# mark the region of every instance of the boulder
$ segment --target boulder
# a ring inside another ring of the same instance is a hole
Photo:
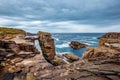
[[[69,45],[70,47],[74,49],[84,48],[88,45],[78,42],[79,41],[72,41]]]
[[[71,63],[71,62],[78,61],[80,58],[77,56],[73,54],[69,53],[65,54],[62,55],[67,59],[67,61]]]

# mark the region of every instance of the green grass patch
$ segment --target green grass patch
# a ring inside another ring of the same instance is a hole
[[[17,35],[19,34],[23,35],[27,34],[26,33],[24,30],[12,28],[0,27],[0,36],[3,36],[5,38],[3,39],[8,39],[13,38]]]

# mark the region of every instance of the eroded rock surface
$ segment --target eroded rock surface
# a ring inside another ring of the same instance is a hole
[[[36,52],[37,49],[33,49],[36,47],[31,47],[30,42],[26,43],[27,42],[23,40],[24,43],[21,44],[16,42],[17,39],[12,39],[12,41],[8,40],[7,41],[1,40],[0,43],[0,79],[3,80],[120,80],[120,54],[119,50],[114,49],[109,47],[104,46],[100,46],[97,48],[88,48],[86,52],[84,54],[82,58],[83,59],[78,59],[79,57],[70,54],[68,55],[65,54],[64,56],[70,60],[75,61],[69,64],[65,64],[61,57],[57,56],[55,52],[54,40],[52,38],[50,33],[46,33],[40,32],[38,33],[39,37],[39,40],[40,44],[43,54],[36,54],[37,50]],[[105,42],[101,42],[104,44],[105,44]],[[54,66],[54,65],[58,65],[59,66]],[[115,43],[116,44],[119,42]]]
[[[72,41],[69,45],[70,47],[74,49],[84,48],[88,45],[78,42],[79,41]]]
[[[38,38],[39,42],[42,52],[43,55],[47,61],[54,65],[64,64],[65,62],[61,59],[59,59],[56,55],[54,41],[54,39],[53,39],[51,34],[47,32],[38,32]]]
[[[80,58],[79,57],[75,55],[70,53],[67,53],[62,55],[66,58],[67,61],[71,63],[71,62],[78,61]]]

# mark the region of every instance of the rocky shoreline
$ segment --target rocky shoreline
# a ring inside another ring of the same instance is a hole
[[[47,32],[38,32],[37,37],[29,36],[25,34],[21,34],[17,33],[14,37],[12,35],[12,38],[8,38],[8,37],[7,33],[3,34],[0,34],[1,39],[0,40],[0,80],[120,80],[120,33],[107,33],[101,37],[99,38],[99,42],[98,44],[99,46],[100,47],[96,48],[87,47],[87,51],[83,54],[82,58],[80,58],[75,55],[71,54],[57,55],[55,51],[54,39],[53,39],[51,34]],[[42,52],[39,52],[34,44],[34,41],[38,39]],[[79,47],[86,47],[86,45],[81,44],[83,45]],[[69,63],[68,63],[64,60],[66,59]],[[7,37],[7,38],[5,37],[6,35]],[[78,49],[78,44],[77,47]]]

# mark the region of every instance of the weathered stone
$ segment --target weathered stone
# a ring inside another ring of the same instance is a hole
[[[7,41],[0,40],[0,48],[5,48],[6,50],[6,52],[12,52],[18,54],[16,53],[20,52],[19,46],[13,41],[9,41],[5,40]]]
[[[88,45],[78,42],[79,41],[72,41],[69,45],[70,47],[74,49],[84,48]]]
[[[39,54],[40,53],[37,49],[33,44],[31,45],[32,44],[23,43],[22,44],[18,44],[20,48],[20,50],[22,50],[26,52],[33,52],[35,54]]]
[[[80,58],[77,56],[73,54],[69,53],[65,54],[62,55],[67,59],[67,61],[71,63],[71,62],[78,61]]]
[[[54,40],[51,35],[50,33],[46,32],[38,32],[39,41],[39,45],[40,44],[43,55],[48,62],[53,63],[50,61],[54,60],[55,54],[56,56],[55,49]]]

